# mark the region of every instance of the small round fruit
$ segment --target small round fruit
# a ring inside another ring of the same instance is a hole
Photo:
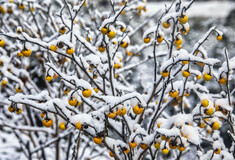
[[[186,148],[182,145],[181,145],[177,147],[180,152],[181,152],[185,151]]]
[[[78,101],[77,100],[75,97],[71,97],[68,101],[69,105],[74,106],[76,105]]]
[[[169,92],[169,96],[173,98],[177,97],[178,93],[176,90],[172,90]]]
[[[154,142],[154,146],[156,149],[160,149],[160,142],[156,142],[155,144]]]
[[[101,144],[102,142],[102,137],[94,137],[93,140],[96,144]]]
[[[120,30],[122,32],[126,31],[125,30],[125,27],[121,27]]]
[[[128,149],[130,148],[124,147],[123,149],[126,154],[128,154],[130,150]]]
[[[206,124],[205,122],[200,122],[200,128],[204,128]]]
[[[197,75],[196,77],[198,81],[199,80],[201,79],[201,75]]]
[[[116,115],[115,111],[112,112],[107,114],[108,117],[112,119],[112,117],[113,119]]]
[[[182,71],[182,75],[186,78],[188,78],[189,77],[191,73],[187,70],[183,70],[185,71]]]
[[[40,115],[42,119],[43,118],[45,117],[43,116],[47,115],[43,112],[42,111]]]
[[[31,54],[31,50],[29,49],[26,49],[22,50],[22,52],[25,57],[29,57]]]
[[[203,77],[204,80],[209,81],[212,79],[212,75],[208,74],[204,74]]]
[[[177,147],[176,142],[172,141],[169,141],[169,147],[172,149],[176,149]]]
[[[147,37],[145,38],[144,39],[144,43],[149,43],[151,39],[149,38],[151,37]]]
[[[175,41],[175,45],[180,46],[182,43],[182,39],[177,38]]]
[[[216,148],[214,152],[215,154],[219,154],[221,151],[221,149],[220,148]]]
[[[15,110],[15,108],[11,106],[8,107],[9,112],[14,112]]]
[[[47,119],[43,119],[43,125],[46,127],[51,127],[53,123],[53,120],[51,119],[47,120],[49,119],[45,120]]]
[[[136,106],[135,106],[132,108],[133,112],[137,115],[141,114],[143,112],[143,108],[138,106],[137,104]]]
[[[66,32],[66,28],[65,27],[61,27],[59,30],[60,33],[63,34]]]
[[[168,22],[163,22],[162,24],[164,28],[169,28],[171,24]]]
[[[220,41],[222,40],[222,36],[220,34],[218,37],[217,35],[217,40]]]
[[[22,112],[22,109],[16,109],[16,113],[19,114],[23,113]]]
[[[6,80],[2,80],[1,83],[1,84],[2,87],[6,87],[7,85],[7,81]]]
[[[182,63],[183,65],[188,64],[188,61],[182,61]]]
[[[62,122],[59,124],[59,128],[62,130],[65,130],[66,128],[66,126],[64,122]]]
[[[121,111],[121,116],[124,116],[125,115],[127,111],[126,110],[124,106]]]
[[[178,17],[178,21],[182,24],[184,24],[188,22],[188,17],[186,15],[182,15]]]
[[[21,87],[17,87],[16,86],[15,91],[19,93],[20,92],[22,92],[22,88]]]
[[[124,48],[128,47],[128,43],[124,41],[123,40],[120,44],[121,47]]]
[[[5,41],[4,40],[0,40],[0,47],[4,47],[5,43]]]
[[[131,142],[129,143],[130,147],[130,148],[134,149],[135,147],[136,149],[137,143],[135,142]]]
[[[99,89],[97,88],[92,89],[97,93],[99,92]]]
[[[90,89],[86,89],[82,91],[82,95],[87,98],[89,98],[90,97],[92,93]]]
[[[116,115],[121,115],[122,110],[119,108],[118,108],[116,112]]]
[[[108,29],[106,27],[102,27],[101,29],[101,33],[104,34],[104,35],[108,33]]]
[[[54,45],[51,45],[50,48],[50,50],[55,52],[57,49],[58,48]]]
[[[77,128],[75,129],[82,130],[82,124],[79,122],[77,122],[75,126]]]
[[[157,42],[160,43],[162,42],[164,38],[162,38],[164,37],[159,35],[157,38]]]
[[[219,82],[221,85],[225,85],[227,82],[228,81],[224,78],[220,78],[219,81]]]
[[[113,39],[114,38],[116,34],[115,31],[109,31],[107,35],[110,39]]]
[[[220,123],[217,121],[213,123],[212,126],[213,131],[214,130],[218,130],[220,127]]]
[[[214,112],[215,111],[211,108],[207,109],[204,110],[204,111],[206,115],[212,115]]]
[[[25,9],[25,5],[22,3],[19,4],[19,9],[24,10]]]
[[[209,101],[207,99],[203,99],[201,102],[201,103],[203,107],[207,107],[209,105]]]
[[[74,53],[74,49],[72,48],[68,48],[66,51],[67,54],[72,55]]]
[[[169,150],[170,149],[165,148],[163,149],[162,150],[163,155],[164,154],[168,154]]]
[[[46,79],[49,83],[51,81],[53,77],[49,75],[47,77],[46,75]]]
[[[169,74],[169,72],[167,71],[162,71],[161,74],[165,79]]]
[[[140,146],[140,148],[144,150],[148,148],[148,144],[141,143]]]
[[[104,52],[106,48],[102,46],[99,46],[98,48],[99,52]]]
[[[110,157],[114,157],[114,155],[110,150],[109,153]]]

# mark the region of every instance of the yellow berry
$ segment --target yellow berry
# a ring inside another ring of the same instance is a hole
[[[19,9],[24,10],[25,9],[25,5],[22,3],[19,4]]]
[[[22,109],[16,109],[16,113],[19,114],[23,113],[22,112]]]
[[[220,41],[222,40],[222,36],[220,34],[218,37],[217,35],[217,40]]]
[[[82,95],[87,98],[89,98],[90,97],[92,93],[90,89],[86,89],[82,91]]]
[[[113,39],[114,38],[116,34],[115,31],[109,31],[107,35],[110,39]]]
[[[200,128],[204,128],[206,124],[205,122],[200,122]]]
[[[197,80],[201,79],[201,75],[198,75],[196,76]]]
[[[163,149],[162,150],[163,155],[164,154],[168,154],[169,150],[170,149],[165,148]]]
[[[66,88],[64,91],[64,94],[67,95],[69,95],[67,94],[71,91],[70,90]]]
[[[114,157],[114,154],[110,151],[109,153],[110,157]]]
[[[187,70],[183,70],[185,71],[182,71],[182,75],[187,78],[189,77],[191,73]]]
[[[157,42],[160,43],[162,42],[164,38],[162,38],[164,37],[159,35],[157,38]]]
[[[42,111],[40,115],[42,119],[43,118],[45,117],[43,116],[47,115],[43,112]]]
[[[2,80],[1,83],[1,84],[2,87],[6,87],[7,85],[7,81],[6,80]]]
[[[188,64],[188,61],[182,61],[182,63],[183,65]]]
[[[169,28],[171,24],[168,22],[163,22],[162,24],[164,28]]]
[[[217,121],[213,123],[212,126],[213,131],[214,130],[218,130],[220,127],[220,123]]]
[[[175,98],[178,94],[179,93],[175,90],[173,90],[169,92],[170,97]]]
[[[82,124],[79,122],[77,122],[75,126],[76,126],[76,129],[81,130],[82,130]]]
[[[121,115],[122,110],[119,108],[118,108],[116,112],[116,115]]]
[[[148,148],[148,144],[141,143],[140,146],[140,148],[144,150]]]
[[[178,21],[182,24],[184,24],[188,22],[188,17],[185,15],[180,16],[178,17]]]
[[[67,54],[72,55],[74,53],[74,49],[72,48],[68,48],[66,51]]]
[[[54,45],[51,45],[50,48],[50,50],[55,52],[57,49],[58,48]]]
[[[49,120],[43,119],[43,125],[46,127],[51,127],[53,123],[53,121],[54,120],[50,119]]]
[[[66,32],[66,28],[65,27],[61,27],[59,30],[60,33],[63,34]]]
[[[15,108],[11,106],[9,106],[8,109],[10,112],[14,112],[15,110]]]
[[[203,75],[203,79],[207,81],[211,80],[212,79],[212,75],[206,73],[206,74]]]
[[[149,43],[151,39],[149,38],[151,37],[147,37],[145,38],[144,39],[144,43]]]
[[[72,97],[68,100],[69,105],[74,106],[76,105],[78,101],[77,100],[76,98]]]
[[[108,117],[110,118],[114,118],[116,115],[115,111],[112,112],[107,114]]]
[[[108,29],[104,27],[101,28],[101,33],[103,34],[107,34],[108,33]]]
[[[123,107],[121,112],[121,116],[124,116],[125,115],[127,111],[126,111],[125,107]]]
[[[183,152],[186,148],[182,145],[181,145],[177,147],[180,152]]]
[[[127,155],[128,154],[130,150],[128,149],[130,148],[124,147],[124,151]]]
[[[220,148],[216,148],[214,152],[215,154],[219,154],[221,151],[221,149]]]
[[[29,57],[31,54],[31,50],[29,49],[26,49],[22,50],[22,52],[25,57]]]
[[[133,112],[137,115],[141,114],[143,112],[143,108],[138,106],[137,104],[136,106],[135,106],[132,108]]]
[[[213,108],[208,108],[210,109],[205,109],[205,111],[204,111],[206,115],[212,115],[214,112]]]
[[[94,137],[93,140],[96,144],[101,144],[102,142],[102,137]]]
[[[175,44],[178,46],[182,44],[182,39],[178,38],[175,40]]]
[[[165,79],[169,74],[169,72],[167,71],[162,71],[161,74]]]
[[[134,149],[137,145],[137,143],[135,142],[130,142],[129,144],[132,149]]]
[[[156,142],[155,144],[154,142],[154,146],[156,149],[160,149],[160,142]]]
[[[15,90],[17,92],[22,92],[22,88],[20,87],[16,87]]]
[[[46,79],[49,83],[51,81],[53,77],[49,75],[47,77],[46,75]]]
[[[5,43],[5,41],[4,40],[0,40],[0,47],[4,47]]]
[[[219,81],[219,82],[221,85],[225,85],[227,82],[228,81],[224,78],[220,78]]]
[[[59,128],[62,130],[65,130],[66,128],[66,126],[64,122],[62,122],[59,124]]]
[[[94,88],[94,90],[97,94],[99,91],[99,89],[98,88]]]
[[[122,32],[126,31],[125,30],[125,27],[121,27],[120,30]]]
[[[203,107],[207,107],[209,105],[209,101],[207,99],[203,99],[201,102],[201,103]]]
[[[124,41],[123,40],[120,44],[121,47],[124,48],[128,47],[128,43]]]
[[[102,46],[99,46],[98,48],[99,52],[104,52],[106,48]]]

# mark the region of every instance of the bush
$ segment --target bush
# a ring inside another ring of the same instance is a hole
[[[65,1],[12,1],[8,2],[0,2],[1,29],[0,33],[1,109],[1,143],[5,150],[0,149],[0,157],[20,159],[110,159],[110,155],[116,159],[178,159],[185,157],[204,159],[234,159],[234,127],[233,100],[234,88],[229,87],[235,67],[235,58],[229,59],[226,47],[224,51],[226,61],[222,63],[216,58],[209,58],[203,46],[209,36],[221,41],[224,34],[215,27],[210,28],[189,51],[183,49],[184,36],[189,32],[189,27],[187,12],[194,0],[183,2],[179,0],[175,1],[163,11],[158,11],[150,16],[146,14],[146,0],[139,0],[133,1],[129,0],[109,1],[107,12],[96,2],[85,0],[72,3]],[[233,145],[225,145],[221,134],[225,129]]]

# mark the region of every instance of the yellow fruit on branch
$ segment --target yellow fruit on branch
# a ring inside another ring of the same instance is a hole
[[[206,115],[212,115],[214,112],[213,108],[208,108],[210,109],[205,109],[204,112]]]
[[[216,121],[212,123],[212,129],[214,130],[218,130],[220,127],[220,123],[217,121]]]
[[[171,24],[168,22],[163,22],[162,24],[164,28],[169,28]]]
[[[182,24],[184,24],[188,22],[188,17],[186,15],[182,15],[178,17],[178,21]]]
[[[67,54],[72,55],[74,53],[74,49],[72,48],[68,48],[66,51]]]
[[[64,122],[62,122],[59,124],[59,128],[62,130],[65,130],[66,128],[66,126]]]
[[[162,71],[161,74],[165,79],[169,74],[169,72],[167,71]]]
[[[53,77],[49,75],[47,76],[46,77],[46,81],[50,82],[51,81]]]
[[[202,101],[201,99],[201,104],[203,107],[207,107],[209,105],[209,101],[207,99],[203,99]]]
[[[148,148],[148,144],[141,143],[140,146],[140,148],[144,150]]]
[[[149,43],[151,39],[149,38],[151,37],[145,37],[144,39],[144,43]]]
[[[221,151],[221,149],[220,148],[216,148],[214,151],[215,154],[219,154]]]
[[[164,40],[163,36],[159,35],[157,37],[157,42],[160,43]]]
[[[51,119],[43,119],[43,125],[46,127],[51,127],[53,123],[53,120]]]
[[[94,137],[93,140],[96,144],[101,144],[102,142],[102,137]]]
[[[142,113],[143,112],[143,108],[138,106],[139,105],[135,105],[132,109],[135,114],[138,115]]]
[[[106,48],[102,46],[99,46],[98,48],[99,52],[104,52]]]
[[[114,38],[116,34],[115,31],[109,31],[107,35],[110,39],[113,39]]]
[[[108,29],[106,27],[102,27],[101,29],[101,33],[104,34],[104,35],[108,33]]]
[[[164,148],[161,150],[163,154],[168,154],[169,153],[169,149],[165,148]]]
[[[218,41],[221,41],[222,40],[222,36],[220,35],[218,35],[217,38]]]
[[[212,79],[212,75],[211,74],[207,74],[207,73],[203,75],[203,79],[206,81],[208,81]]]
[[[90,89],[86,89],[82,91],[82,95],[87,98],[89,98],[90,97],[92,93]]]
[[[66,28],[65,27],[61,27],[59,30],[60,33],[63,34],[66,32]]]
[[[70,99],[68,101],[69,105],[74,106],[76,105],[78,101],[77,100],[75,97],[70,97]]]
[[[136,148],[137,144],[137,143],[133,141],[134,142],[130,142],[129,144],[131,149],[132,147],[132,149]]]
[[[76,129],[81,130],[82,130],[82,124],[79,122],[78,121],[75,125]]]
[[[177,97],[178,93],[176,90],[172,90],[169,92],[169,96],[173,98]]]
[[[110,118],[114,118],[116,115],[115,111],[112,112],[107,114],[108,117]]]
[[[182,71],[182,75],[186,78],[188,78],[189,77],[191,73],[187,70],[183,70],[185,71]]]
[[[50,50],[55,52],[57,49],[58,48],[54,45],[51,45],[50,48]]]
[[[154,146],[156,149],[160,149],[160,142],[156,142],[155,141]]]
[[[4,47],[5,43],[5,41],[4,40],[0,40],[0,47]]]
[[[22,50],[22,52],[25,57],[29,57],[31,54],[31,50],[29,49],[26,49]]]

